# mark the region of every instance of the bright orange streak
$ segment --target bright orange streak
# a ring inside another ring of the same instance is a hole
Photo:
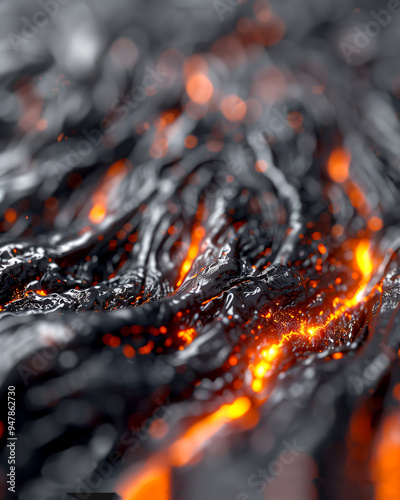
[[[351,157],[349,152],[348,152],[343,148],[338,148],[333,150],[329,158],[328,163],[328,173],[332,180],[336,182],[341,183],[347,180],[349,176],[349,169]]]
[[[367,300],[363,296],[367,286],[367,284],[363,281],[360,285],[357,291],[351,299],[344,299],[346,300],[337,299],[333,302],[343,302],[342,306],[328,316],[324,324],[309,328],[306,320],[301,321],[298,331],[291,331],[283,335],[279,343],[265,349],[261,353],[262,359],[254,366],[252,388],[256,392],[260,392],[264,388],[263,379],[265,375],[272,367],[272,361],[278,357],[281,347],[294,336],[305,336],[310,339],[325,329],[335,320],[342,316],[347,311],[354,307],[363,300]]]
[[[199,250],[199,246],[205,234],[205,229],[197,223],[193,229],[191,237],[191,243],[188,252],[187,256],[182,266],[179,280],[176,286],[180,286],[190,269],[194,261],[198,254]]]
[[[365,281],[368,280],[373,270],[373,263],[369,252],[370,246],[369,241],[365,239],[360,241],[356,249],[356,260],[357,264],[363,275]]]
[[[226,404],[222,406],[214,413],[195,424],[180,438],[169,448],[169,458],[172,465],[180,467],[186,465],[195,455],[204,443],[209,439],[224,425],[228,422],[239,418],[245,415],[251,407],[250,399],[246,397],[240,397],[231,404]]]
[[[96,203],[92,208],[90,211],[89,216],[90,220],[94,223],[99,223],[105,218],[106,214],[106,207],[104,204],[100,203]]]
[[[375,489],[375,500],[396,500],[399,498],[400,484],[400,477],[398,472],[400,461],[400,429],[399,425],[400,417],[400,412],[397,410],[391,414],[386,416],[381,427],[380,438],[371,462]]]
[[[99,187],[93,195],[92,200],[93,205],[89,213],[89,218],[93,224],[97,224],[103,221],[107,213],[107,200],[108,196],[114,187],[121,182],[127,173],[127,164],[130,163],[126,160],[119,160],[111,165]]]
[[[144,468],[137,480],[132,483],[125,485],[124,484],[119,492],[123,499],[124,500],[148,500],[152,498],[159,500],[170,500],[171,496],[170,477],[170,469],[168,466],[157,463],[149,462]]]
[[[41,296],[47,296],[47,292],[43,290],[37,290],[36,293]]]
[[[230,404],[223,405],[215,412],[191,426],[185,433],[166,450],[159,453],[148,461],[135,479],[127,478],[127,482],[121,484],[117,489],[123,500],[144,500],[156,498],[158,500],[170,500],[170,477],[171,467],[180,467],[185,465],[201,450],[202,446],[226,424],[245,416],[251,408],[251,400],[246,397],[240,397]]]

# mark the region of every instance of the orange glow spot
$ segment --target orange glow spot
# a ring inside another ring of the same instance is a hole
[[[189,77],[186,86],[186,90],[191,100],[197,104],[206,104],[211,98],[213,94],[214,90],[213,86],[211,82],[207,76],[202,73],[195,73]]]
[[[375,500],[396,500],[399,498],[400,484],[400,476],[398,472],[398,468],[400,463],[400,428],[399,424],[400,418],[400,413],[398,410],[386,416],[382,424],[378,443],[373,457],[371,461],[372,470],[375,487]]]
[[[94,205],[90,211],[89,215],[89,219],[94,223],[99,223],[103,221],[106,215],[106,208],[104,204],[103,204],[98,203]]]
[[[222,141],[212,137],[211,137],[207,139],[206,144],[208,150],[215,153],[221,151],[223,146],[223,142]]]
[[[126,344],[123,348],[123,354],[128,358],[132,358],[135,356],[135,352],[134,348],[130,345]]]
[[[338,148],[333,150],[329,158],[328,163],[328,173],[332,180],[336,182],[341,183],[347,180],[349,176],[349,169],[351,158],[350,154],[343,148]]]
[[[341,353],[334,353],[332,357],[335,359],[341,359],[343,356],[343,354]]]
[[[317,231],[312,234],[312,239],[316,241],[320,240],[321,238],[321,233]]]
[[[252,383],[252,387],[253,391],[257,393],[261,391],[263,387],[262,381],[259,379],[254,379]]]
[[[261,378],[263,377],[270,367],[270,363],[264,362],[266,361],[261,361],[255,368],[254,373],[256,377]]]
[[[393,397],[399,401],[400,401],[400,383],[398,383],[394,386],[393,391]]]
[[[381,218],[377,217],[373,217],[368,220],[368,228],[373,231],[379,231],[383,226],[383,222]]]
[[[149,341],[146,345],[143,346],[138,349],[139,353],[143,355],[149,354],[152,350],[154,346],[154,342],[153,341]]]
[[[99,187],[92,197],[92,201],[93,205],[89,213],[89,219],[94,223],[100,223],[105,218],[107,211],[107,198],[110,192],[114,190],[115,188],[122,180],[128,172],[127,166],[130,165],[129,160],[121,159],[112,164],[106,173]]]
[[[57,198],[53,197],[50,197],[45,200],[45,205],[46,209],[51,211],[56,210],[58,206],[58,202]]]
[[[339,237],[343,234],[344,230],[343,226],[337,224],[333,226],[332,231],[333,236],[338,237]]]
[[[276,346],[271,346],[268,351],[263,351],[263,357],[269,362],[270,362],[275,359],[278,353],[278,347]]]
[[[350,183],[350,185],[347,191],[350,201],[354,207],[359,209],[362,208],[365,202],[365,198],[364,194],[361,190],[356,184],[352,183]]]
[[[197,146],[198,140],[194,135],[190,135],[186,137],[184,143],[186,148],[191,149]]]
[[[149,428],[149,433],[153,438],[158,439],[162,439],[167,434],[168,430],[168,426],[164,420],[160,419],[155,419],[151,424]]]
[[[231,404],[226,404],[220,407],[217,411],[193,425],[189,430],[170,447],[169,454],[170,462],[174,465],[178,467],[184,466],[191,460],[204,444],[209,439],[226,423],[233,420],[238,419],[246,414],[251,409],[251,402],[249,398],[245,397],[240,397]]]
[[[228,418],[233,420],[241,417],[246,414],[249,410],[251,406],[250,400],[246,397],[240,397],[230,405],[224,405],[221,409],[222,414],[225,414]]]
[[[223,99],[221,106],[221,110],[225,117],[230,121],[235,122],[239,121],[243,119],[246,113],[247,109],[246,103],[239,97],[235,95],[230,95]]]
[[[16,221],[17,217],[17,211],[12,208],[5,210],[4,217],[7,223],[13,224]]]
[[[37,290],[36,293],[37,294],[41,296],[47,296],[47,292],[43,290]]]
[[[116,336],[112,336],[109,341],[108,343],[111,347],[115,348],[119,346],[121,344],[121,340],[120,338]]]
[[[167,154],[169,147],[168,140],[164,137],[162,137],[156,136],[150,148],[150,155],[154,158],[158,159],[163,157]]]
[[[356,249],[356,261],[358,266],[362,273],[365,280],[368,280],[373,270],[373,263],[371,259],[370,252],[370,246],[368,240],[364,239],[359,242]]]
[[[184,330],[178,332],[178,337],[182,339],[185,343],[187,345],[189,345],[194,339],[197,335],[196,331],[192,328]]]
[[[60,134],[59,135],[57,138],[57,141],[60,142],[64,136],[64,133],[62,133]]]
[[[170,467],[161,464],[153,463],[148,463],[140,472],[138,477],[132,481],[133,480],[128,479],[127,484],[121,486],[118,492],[123,500],[148,500],[153,498],[159,500],[171,500]]]
[[[46,129],[48,125],[48,121],[45,119],[43,118],[38,121],[36,126],[39,131],[42,131]]]
[[[261,22],[266,22],[271,18],[272,12],[272,8],[269,3],[260,1],[259,1],[254,4],[253,8],[256,14],[257,19]]]
[[[318,246],[318,249],[319,251],[322,255],[326,253],[326,248],[321,242]]]
[[[258,160],[255,165],[256,170],[259,172],[265,172],[268,168],[268,163],[264,160]]]
[[[238,361],[236,356],[232,355],[233,356],[230,356],[229,360],[229,364],[232,366],[236,366],[238,363]]]

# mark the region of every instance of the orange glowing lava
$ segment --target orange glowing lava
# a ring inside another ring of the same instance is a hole
[[[323,324],[319,324],[315,326],[310,326],[308,319],[302,319],[297,330],[292,330],[282,335],[280,342],[269,347],[261,351],[261,358],[254,366],[252,370],[253,379],[251,388],[257,393],[264,389],[264,378],[272,368],[273,361],[278,357],[282,346],[294,336],[301,336],[310,339],[324,331],[332,322],[336,320],[356,306],[361,302],[366,300],[365,293],[368,281],[371,275],[373,268],[373,262],[370,253],[370,245],[368,240],[361,240],[356,247],[356,262],[361,272],[363,277],[356,291],[352,297],[348,299],[337,298],[332,302],[335,307],[341,304],[335,311],[328,315]],[[380,289],[378,285],[372,290]]]
[[[124,500],[148,500],[155,497],[158,500],[168,500],[171,498],[170,493],[170,468],[156,461],[149,461],[142,470],[137,480],[132,483],[128,482],[121,487],[119,493]]]
[[[370,254],[370,245],[368,240],[364,239],[359,242],[356,249],[356,260],[357,264],[363,275],[365,281],[367,281],[372,273],[373,269],[373,263]]]
[[[199,247],[202,240],[205,234],[205,229],[199,224],[195,224],[192,232],[191,239],[191,243],[188,252],[187,256],[182,266],[180,276],[177,284],[178,288],[182,283],[187,274],[191,268],[192,265],[199,252]]]
[[[184,330],[178,332],[178,337],[182,339],[186,345],[189,345],[194,339],[197,335],[195,330],[192,328]]]
[[[329,158],[328,165],[328,173],[332,180],[336,182],[341,183],[347,180],[349,176],[349,169],[351,157],[349,153],[343,148],[338,148],[333,150]]]
[[[113,191],[120,183],[127,173],[129,164],[128,160],[117,160],[108,170],[99,187],[93,195],[92,198],[92,207],[89,213],[89,218],[92,223],[97,224],[103,221],[107,214],[107,209],[108,201]]]
[[[148,461],[133,480],[129,477],[122,481],[117,490],[123,500],[144,500],[150,498],[156,498],[162,500],[170,500],[170,482],[171,468],[185,466],[199,453],[208,440],[214,436],[222,427],[230,422],[240,419],[248,414],[252,406],[251,400],[244,396],[236,399],[233,403],[222,405],[218,410],[194,424],[166,450],[161,451]]]

